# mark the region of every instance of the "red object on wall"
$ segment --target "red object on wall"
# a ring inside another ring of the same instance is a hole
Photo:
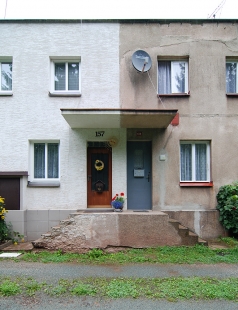
[[[174,126],[178,126],[179,124],[179,113],[177,113],[171,122],[171,125]]]

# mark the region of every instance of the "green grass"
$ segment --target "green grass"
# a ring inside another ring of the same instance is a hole
[[[15,281],[11,281],[8,279],[4,279],[6,280],[1,281],[0,288],[0,295],[5,296],[10,296],[15,295],[20,293],[20,288],[19,283],[18,285]]]
[[[228,237],[222,237],[219,239],[230,247],[234,247],[238,246],[238,240],[234,239],[236,238]]]
[[[170,301],[185,300],[215,300],[213,299],[238,301],[238,278],[221,279],[201,277],[194,277],[184,278],[180,277],[174,278],[151,278],[147,279],[137,278],[120,278],[116,279],[104,278],[86,278],[70,280],[61,279],[57,284],[53,285],[49,283],[40,283],[33,279],[26,280],[22,278],[15,279],[0,277],[0,296],[23,295],[33,296],[29,292],[29,285],[33,288],[34,294],[47,294],[53,296],[92,296],[102,298],[141,298],[166,299]]]
[[[179,247],[172,247],[166,246],[154,248],[138,249],[133,249],[122,251],[115,253],[106,253],[99,249],[94,249],[85,254],[62,253],[62,251],[48,252],[50,251],[43,251],[35,253],[25,253],[17,259],[13,259],[17,262],[22,260],[30,262],[57,263],[73,262],[85,264],[117,264],[140,263],[173,263],[182,264],[186,263],[190,264],[197,263],[211,264],[218,263],[238,263],[238,247],[236,243],[229,238],[225,241],[229,242],[229,249],[218,249],[214,250],[208,247],[202,245],[198,245],[190,247],[183,246]]]
[[[0,277],[0,296],[24,295],[31,296],[39,294],[45,294],[53,296],[91,296],[109,298],[143,298],[166,299],[172,301],[189,299],[198,300],[210,300],[214,299],[238,301],[238,278],[233,278],[222,279],[202,277],[192,277],[150,278],[146,279],[136,278],[84,278],[71,280],[63,279],[59,280],[58,283],[51,283],[39,282],[32,278],[22,278]],[[220,241],[229,247],[226,249],[220,249],[214,250],[208,247],[201,245],[190,247],[183,246],[179,247],[167,247],[169,246],[143,249],[131,249],[122,251],[115,253],[107,253],[99,249],[94,249],[85,254],[80,254],[64,253],[60,251],[51,252],[47,251],[22,253],[24,255],[12,260],[16,262],[22,261],[50,263],[61,263],[72,262],[82,264],[95,264],[99,265],[108,264],[112,265],[136,263],[144,263],[161,264],[172,263],[183,264],[204,263],[208,264],[223,263],[238,263],[238,241],[232,238],[221,238]]]

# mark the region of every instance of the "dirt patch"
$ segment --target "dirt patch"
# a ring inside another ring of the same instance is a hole
[[[213,240],[208,241],[208,247],[212,249],[229,249],[230,247],[230,246],[226,244],[226,243],[221,240],[217,239]]]

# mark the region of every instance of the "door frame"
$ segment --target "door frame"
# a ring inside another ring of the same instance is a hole
[[[150,177],[150,208],[148,209],[145,208],[145,210],[152,210],[153,208],[153,148],[152,139],[147,139],[149,140],[127,140],[127,144],[131,142],[141,143],[146,142],[150,142]],[[128,190],[128,185],[130,181],[128,177],[128,147],[127,149],[127,196],[129,195]],[[133,208],[128,208],[129,210],[133,210]],[[146,176],[145,177],[146,179]]]
[[[111,208],[112,190],[112,151],[111,147],[103,146],[98,147],[88,146],[87,149],[87,208]],[[98,150],[101,150],[102,153],[105,153],[109,155],[108,158],[108,191],[104,191],[103,193],[99,193],[95,191],[92,191],[92,179],[91,174],[92,176],[91,169],[92,165],[91,164],[91,154],[97,153]],[[90,196],[93,195],[94,197]],[[100,196],[103,195],[105,196]],[[104,201],[103,203],[101,202]]]

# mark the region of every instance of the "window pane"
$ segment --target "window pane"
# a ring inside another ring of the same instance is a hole
[[[11,91],[12,89],[12,63],[2,63],[1,66],[1,90],[7,91]]]
[[[59,158],[58,153],[59,155],[58,148],[58,144],[56,143],[49,143],[48,146],[48,178],[58,178],[59,174]]]
[[[226,89],[227,93],[236,93],[236,75],[237,63],[226,63]]]
[[[65,63],[55,63],[55,90],[66,90],[65,83],[66,76],[65,67]]]
[[[34,178],[45,178],[45,144],[43,143],[35,143],[34,146]]]
[[[181,181],[191,181],[192,179],[192,145],[190,144],[181,144],[180,149],[181,167]]]
[[[79,63],[68,63],[68,90],[79,90]]]
[[[171,62],[169,61],[159,61],[158,64],[158,90],[159,94],[170,94],[171,92]]]
[[[196,172],[196,181],[206,181],[207,179],[207,153],[206,155],[207,145],[205,144],[196,144],[195,147],[195,154]]]
[[[172,62],[172,93],[185,93],[185,62],[181,62],[177,61],[176,62]]]

